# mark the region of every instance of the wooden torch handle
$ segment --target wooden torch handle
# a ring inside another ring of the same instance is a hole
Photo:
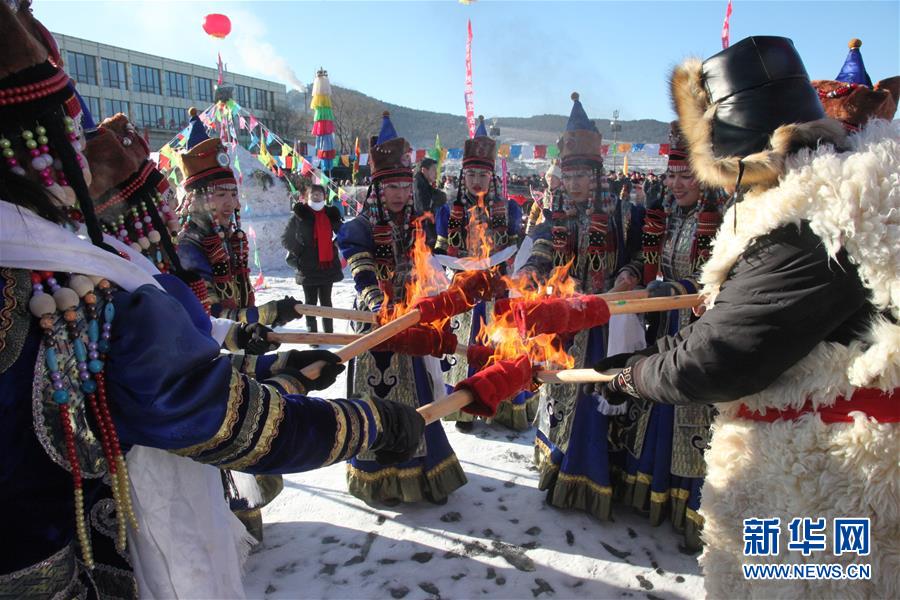
[[[355,321],[359,322],[377,324],[377,315],[371,312],[365,311],[309,305],[299,303],[295,305],[295,310],[299,315],[304,315]]]
[[[470,392],[466,390],[459,390],[451,393],[440,400],[427,404],[418,408],[417,411],[424,419],[427,425],[439,420],[445,416],[457,411],[472,402],[473,398]]]
[[[352,341],[336,351],[335,354],[340,358],[340,362],[344,363],[357,356],[371,349],[404,330],[420,322],[421,314],[418,310],[413,310],[398,318]],[[304,368],[301,373],[309,379],[318,379],[322,368],[327,364],[323,361],[318,361]]]
[[[559,384],[582,383],[602,383],[610,381],[618,374],[618,370],[601,373],[589,368],[584,368],[580,369],[569,369],[553,371],[553,370],[538,371],[535,375],[536,379],[542,383]]]
[[[666,311],[676,309],[691,308],[698,305],[702,302],[701,296],[697,294],[625,300],[616,300],[608,302],[608,307],[611,315]]]
[[[360,338],[362,334],[342,333],[323,333],[301,332],[291,332],[277,333],[273,332],[268,334],[267,340],[271,342],[291,344],[314,344],[337,345],[347,344]]]

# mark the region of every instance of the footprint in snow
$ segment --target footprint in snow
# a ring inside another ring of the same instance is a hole
[[[461,521],[462,517],[460,513],[455,511],[444,514],[440,518],[441,521],[446,523],[457,522]]]
[[[641,575],[635,575],[641,587],[646,590],[653,590],[654,588],[653,584],[647,579]]]
[[[556,594],[554,589],[545,579],[537,578],[534,580],[538,587],[531,590],[534,598],[536,598],[543,593],[547,593],[551,595]]]
[[[427,593],[440,598],[440,590],[433,583],[429,582],[422,582],[418,584],[419,588]]]

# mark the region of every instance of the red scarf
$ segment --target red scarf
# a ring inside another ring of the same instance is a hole
[[[323,210],[313,211],[315,216],[314,231],[314,238],[317,242],[319,263],[321,268],[325,269],[330,267],[333,261],[334,256],[333,252],[332,229],[330,221],[323,206]]]

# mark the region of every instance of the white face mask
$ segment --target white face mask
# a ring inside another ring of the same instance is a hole
[[[315,211],[320,211],[325,207],[326,203],[323,199],[322,201],[310,201],[308,204],[311,209]]]

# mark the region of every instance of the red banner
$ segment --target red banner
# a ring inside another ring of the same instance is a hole
[[[732,0],[729,0],[726,10],[726,14],[724,20],[721,34],[722,44],[723,49],[728,49],[730,42],[730,18],[732,14]]]
[[[547,145],[534,145],[534,159],[543,159],[546,157],[547,149]]]
[[[464,94],[466,109],[466,116],[469,133],[470,138],[474,137],[477,125],[476,123],[474,107],[474,94],[472,74],[472,58],[471,54],[472,44],[472,30],[471,21],[468,19],[467,28],[466,59],[466,73],[465,94]]]

